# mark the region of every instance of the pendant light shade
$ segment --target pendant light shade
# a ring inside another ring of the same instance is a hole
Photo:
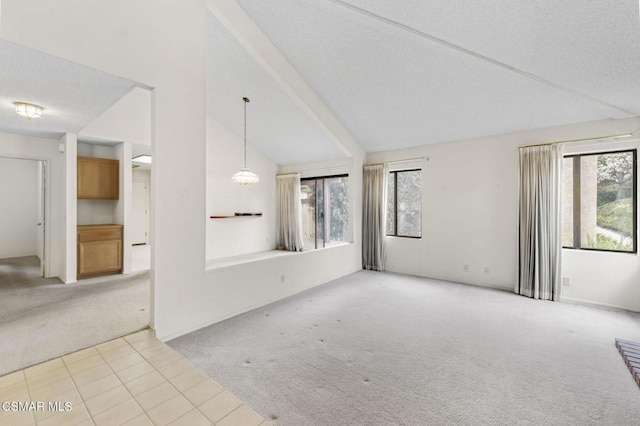
[[[231,177],[231,181],[243,185],[247,185],[257,183],[259,182],[259,177],[248,168],[246,164],[246,155],[247,151],[246,144],[246,109],[247,103],[251,101],[247,97],[243,97],[244,107],[244,167],[240,169],[240,171],[236,173]]]
[[[259,177],[248,168],[241,168],[239,172],[235,173],[231,178],[232,182],[238,183],[244,185],[252,184],[259,182]]]

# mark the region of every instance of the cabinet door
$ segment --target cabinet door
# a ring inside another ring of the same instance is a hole
[[[109,159],[86,157],[78,157],[77,168],[77,187],[78,191],[77,198],[82,199],[108,199],[115,200],[119,199],[119,161]]]
[[[84,276],[112,272],[116,272],[122,270],[122,244],[121,240],[110,240],[108,241],[101,241],[83,242],[78,245],[78,276]]]

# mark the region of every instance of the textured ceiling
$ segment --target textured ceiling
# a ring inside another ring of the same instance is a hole
[[[60,138],[65,132],[77,133],[95,119],[130,90],[136,84],[131,81],[4,41],[0,41],[0,131],[50,138]],[[13,105],[16,100],[37,104],[45,108],[41,118],[29,120],[17,115]]]
[[[207,24],[207,112],[242,137],[243,133],[243,97],[247,97],[251,100],[247,107],[247,142],[279,165],[320,160],[341,157],[341,153],[335,145],[298,105],[293,102],[283,91],[249,55],[230,33],[210,14]],[[246,161],[251,165],[251,157]]]
[[[640,114],[640,29],[637,0],[609,2],[577,0],[516,2],[509,0],[471,2],[459,0],[444,1],[426,0],[403,1],[369,0],[348,0],[348,4],[334,0],[238,0],[240,5],[368,151],[377,151],[610,118],[622,118]],[[356,11],[345,4],[366,9]]]
[[[512,66],[566,87],[634,112],[640,115],[640,23],[637,0],[600,1],[574,0],[553,1],[547,0],[525,1],[499,0],[470,2],[466,0],[435,1],[431,0],[405,0],[390,2],[383,0],[344,0],[344,4],[351,4]]]

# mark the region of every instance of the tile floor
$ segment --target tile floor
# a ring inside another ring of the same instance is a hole
[[[254,426],[271,424],[233,395],[196,368],[178,353],[155,338],[149,329],[73,353],[5,376],[0,378],[0,425],[18,426],[23,425],[186,425]]]

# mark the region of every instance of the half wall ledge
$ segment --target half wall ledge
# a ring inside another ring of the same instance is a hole
[[[237,265],[262,261],[279,257],[302,255],[343,246],[350,244],[345,242],[327,247],[308,251],[296,252],[281,250],[271,250],[240,255],[214,259],[210,259],[206,261],[206,271]]]

